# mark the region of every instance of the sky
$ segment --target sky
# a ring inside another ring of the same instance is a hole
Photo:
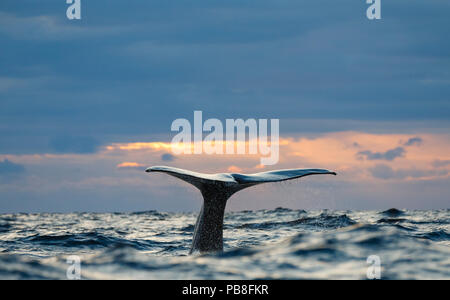
[[[338,172],[338,177],[314,176],[287,183],[263,185],[240,192],[231,198],[227,209],[238,210],[283,207],[309,209],[383,209],[391,208],[424,209],[450,208],[450,17],[450,3],[445,0],[382,0],[382,20],[367,20],[366,1],[221,0],[171,1],[111,0],[81,1],[81,20],[67,20],[65,0],[1,0],[0,5],[0,213],[28,212],[117,211],[196,211],[202,205],[199,192],[185,183],[162,174],[145,174],[145,166],[166,165],[208,173],[227,172],[251,173],[284,168],[325,168]],[[172,122],[179,117],[193,121],[194,110],[202,110],[205,118],[280,119],[280,161],[277,165],[261,167],[256,155],[173,155],[170,148]]]

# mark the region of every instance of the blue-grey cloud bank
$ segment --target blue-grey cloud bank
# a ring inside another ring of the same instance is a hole
[[[274,1],[270,0],[252,1],[233,0],[165,1],[82,1],[82,20],[67,20],[65,1],[2,0],[0,4],[0,153],[5,169],[11,162],[22,166],[20,155],[95,155],[106,145],[125,142],[171,140],[170,123],[177,118],[192,118],[193,110],[203,110],[205,118],[279,118],[282,135],[324,134],[337,131],[357,131],[387,133],[404,132],[419,136],[423,132],[448,132],[450,115],[450,2],[437,0],[421,1],[410,0],[382,1],[382,20],[368,20],[366,16],[367,1]],[[51,193],[40,195],[22,187],[4,183],[0,190],[0,211],[16,210],[89,209],[100,210],[138,208],[120,199],[116,190],[96,190],[95,197],[111,200],[110,204],[86,202],[82,205],[72,203],[78,199],[91,197],[87,189],[78,189],[74,186],[54,187]],[[411,140],[382,150],[358,149],[364,160],[377,160],[383,163],[373,172],[381,177],[378,170],[390,170],[383,164],[401,159],[406,153],[403,147],[420,144],[421,140]],[[81,167],[67,170],[62,160],[56,169],[49,168],[45,174],[33,174],[34,166],[27,167],[21,176],[66,176],[68,181],[85,177]],[[75,191],[65,207],[56,200],[69,191]],[[176,164],[179,160],[163,153],[156,161]],[[143,197],[145,188],[141,190],[124,187],[133,198]],[[448,161],[449,157],[433,157],[434,161]],[[43,196],[53,198],[40,206]],[[162,208],[177,209],[176,204]]]

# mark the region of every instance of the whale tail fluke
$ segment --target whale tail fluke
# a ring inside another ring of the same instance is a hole
[[[204,200],[203,205],[195,226],[193,241],[190,253],[197,252],[214,252],[223,250],[223,221],[227,200],[235,193],[245,188],[264,183],[284,181],[312,175],[316,175],[329,174],[336,175],[336,173],[326,170],[320,169],[295,169],[271,171],[252,174],[226,173],[212,174],[206,174],[165,166],[155,166],[146,169],[146,172],[160,172],[168,174],[187,182],[198,188],[201,192]]]
[[[227,188],[231,191],[235,192],[248,187],[264,183],[279,182],[303,177],[313,175],[322,175],[327,174],[336,175],[336,173],[334,172],[322,169],[291,169],[270,171],[251,174],[229,173],[207,174],[166,166],[155,166],[146,169],[146,172],[162,172],[180,179],[193,185],[199,189],[202,193],[209,186],[214,185],[221,186],[221,188]]]

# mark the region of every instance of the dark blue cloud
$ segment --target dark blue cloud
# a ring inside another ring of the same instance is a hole
[[[421,145],[423,141],[423,139],[419,137],[413,137],[415,138],[410,138],[406,143],[405,141],[404,146]]]
[[[170,125],[175,118],[192,118],[193,110],[204,110],[204,118],[280,118],[281,133],[323,132],[340,130],[375,131],[416,130],[415,124],[434,124],[434,129],[447,132],[450,118],[450,38],[449,2],[440,0],[416,1],[407,0],[383,1],[382,21],[367,21],[365,1],[343,0],[307,1],[265,0],[253,1],[229,0],[125,1],[83,1],[82,21],[70,21],[65,18],[66,1],[0,0],[0,154],[47,153],[94,153],[101,145],[113,142],[171,140]],[[116,188],[84,190],[59,190],[44,197],[39,193],[20,194],[14,187],[9,192],[2,191],[3,208],[47,210],[98,209],[142,209],[154,207],[155,202],[148,202],[148,186],[137,192],[134,187],[121,186]],[[388,161],[403,155],[405,150],[401,147],[384,152],[361,151],[361,158]],[[0,165],[7,176],[24,173],[23,166],[4,160]],[[395,178],[403,175],[385,167],[378,169],[378,176]],[[174,207],[164,198],[152,197],[165,208]],[[46,177],[67,173],[49,167]],[[361,194],[366,193],[365,189],[355,195],[354,205],[361,205]],[[176,210],[191,207],[196,201],[187,204],[184,200]],[[436,199],[442,200],[442,190],[436,187]],[[162,156],[161,160],[170,162],[171,156]],[[135,202],[123,201],[130,198],[141,199]],[[185,196],[185,190],[180,189],[179,194]],[[33,171],[31,165],[25,173]]]
[[[445,176],[450,172],[447,170],[431,170],[409,169],[401,169],[395,170],[388,166],[383,164],[379,164],[369,169],[370,174],[371,173],[373,177],[381,179],[395,179],[416,178],[434,176]]]
[[[51,139],[50,144],[50,148],[54,151],[58,153],[74,153],[85,154],[92,153],[96,152],[99,146],[99,142],[95,139],[91,137],[64,136]]]
[[[389,179],[397,177],[393,169],[390,167],[386,165],[382,164],[379,164],[369,169],[369,171],[372,175],[373,177],[381,179]]]
[[[391,161],[399,157],[403,157],[406,152],[403,147],[397,147],[397,148],[389,150],[385,152],[373,152],[369,150],[357,152],[357,156],[364,158],[368,160],[382,160]]]
[[[167,162],[174,161],[176,158],[177,157],[169,153],[164,153],[166,154],[161,155],[161,160]]]
[[[4,161],[0,161],[0,176],[18,175],[23,173],[25,172],[25,168],[23,165],[12,162],[7,159],[2,160]]]
[[[442,160],[438,159],[434,161],[433,161],[432,165],[437,168],[445,167],[450,165],[450,160]]]
[[[379,22],[366,20],[365,13],[368,4],[346,0],[338,2],[252,1],[177,1],[176,6],[165,1],[147,1],[131,0],[125,5],[119,1],[83,1],[82,21],[70,21],[65,18],[66,3],[4,0],[0,5],[0,37],[2,41],[2,54],[0,58],[0,137],[8,142],[0,145],[0,153],[36,152],[55,151],[51,141],[56,136],[90,136],[101,142],[122,140],[132,136],[169,136],[171,122],[178,117],[190,118],[195,109],[203,110],[210,118],[280,118],[282,132],[299,131],[298,126],[288,124],[287,119],[312,120],[300,129],[319,131],[353,129],[345,120],[373,121],[381,126],[387,122],[440,121],[450,120],[450,90],[448,70],[450,66],[449,18],[445,12],[448,4],[435,0],[422,3],[404,0],[383,3],[383,19]],[[80,151],[79,146],[71,146],[68,151]],[[331,127],[321,120],[333,120]],[[427,26],[416,24],[419,17]],[[81,145],[81,152],[91,150]]]

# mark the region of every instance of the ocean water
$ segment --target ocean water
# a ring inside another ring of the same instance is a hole
[[[153,211],[134,213],[12,214],[0,214],[0,279],[66,279],[69,265],[66,257],[75,255],[80,257],[81,279],[366,279],[368,267],[367,257],[374,255],[380,258],[381,279],[450,279],[450,210],[420,211],[409,211],[394,209],[383,211],[308,211],[279,208],[274,210],[245,211],[225,213],[224,252],[219,254],[198,255],[188,256],[197,213],[168,213]]]

